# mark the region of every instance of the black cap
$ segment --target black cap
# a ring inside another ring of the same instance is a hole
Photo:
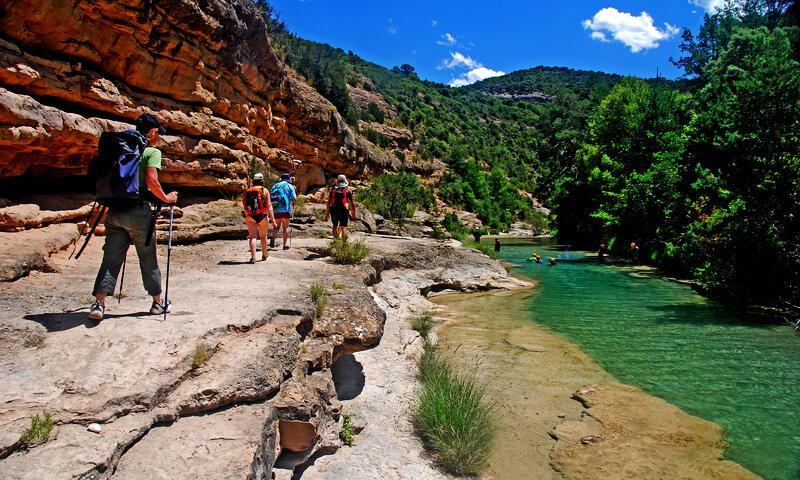
[[[136,123],[136,130],[145,136],[152,128],[157,128],[160,134],[166,134],[166,130],[160,123],[156,117],[150,114],[143,114],[137,118]]]

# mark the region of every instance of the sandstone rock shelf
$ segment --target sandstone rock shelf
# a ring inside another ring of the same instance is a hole
[[[501,286],[507,273],[480,253],[431,240],[386,239],[372,236],[366,239],[374,250],[370,261],[355,267],[336,266],[318,255],[309,261],[309,249],[324,249],[324,240],[297,239],[294,250],[274,251],[267,261],[246,265],[245,242],[218,241],[174,249],[170,295],[177,307],[165,322],[141,312],[150,302],[138,283],[136,258],[128,258],[126,296],[120,304],[110,300],[107,318],[99,324],[87,321],[88,292],[100,254],[100,242],[94,243],[80,262],[68,261],[64,252],[51,258],[57,273],[37,273],[8,284],[0,293],[0,377],[0,391],[6,400],[0,408],[0,478],[269,478],[278,457],[283,473],[310,468],[306,462],[339,449],[338,431],[344,396],[347,409],[363,408],[351,402],[360,395],[341,390],[341,359],[387,343],[385,349],[408,348],[383,334],[389,312],[394,332],[399,320],[394,308],[414,309],[428,286],[444,283],[474,290],[488,281]],[[24,450],[19,441],[33,414],[49,410],[57,423],[49,442]],[[314,316],[308,292],[310,284],[321,279],[331,291],[330,305],[319,319]],[[365,439],[373,435],[413,447],[416,440],[377,422],[363,432]],[[422,457],[418,444],[399,458],[381,462],[416,463],[415,469],[436,473]],[[370,372],[361,388],[368,392],[381,378]],[[413,360],[409,357],[396,368],[413,376]],[[86,429],[93,421],[102,424],[99,435]],[[368,443],[374,456],[384,445]],[[367,417],[374,406],[363,404]]]

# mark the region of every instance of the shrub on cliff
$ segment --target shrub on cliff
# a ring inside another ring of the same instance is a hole
[[[36,414],[31,417],[31,422],[29,428],[25,430],[22,436],[22,443],[26,446],[31,446],[43,443],[48,440],[54,426],[54,422],[51,413],[48,411],[44,411],[42,415]]]
[[[363,240],[351,240],[341,237],[333,239],[329,245],[329,253],[335,263],[342,264],[356,264],[365,258],[370,255],[370,250]]]
[[[458,373],[450,362],[440,356],[434,345],[426,340],[423,354],[419,362],[419,380],[422,385],[417,403],[414,409],[414,424],[423,440],[425,447],[433,453],[437,462],[445,471],[457,475],[475,475],[488,465],[488,458],[495,435],[496,423],[493,407],[484,389],[473,376]]]

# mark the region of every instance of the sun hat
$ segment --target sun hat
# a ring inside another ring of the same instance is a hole
[[[257,173],[253,176],[253,180],[256,181],[263,181],[264,179],[264,175],[261,173]]]
[[[349,184],[347,179],[345,175],[342,174],[337,177],[337,186],[342,187],[347,187]]]
[[[291,178],[291,174],[289,173],[284,173],[281,175],[281,179],[285,181],[289,181]]]

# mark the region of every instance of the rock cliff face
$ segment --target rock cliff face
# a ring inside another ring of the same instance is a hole
[[[355,177],[393,167],[397,161],[352,132],[332,105],[282,64],[271,48],[264,23],[256,6],[248,0],[133,0],[111,1],[0,0],[0,177],[9,183],[18,177],[55,178],[84,175],[101,131],[125,129],[141,113],[156,113],[169,131],[160,144],[166,160],[162,181],[170,186],[232,192],[241,191],[252,168],[268,164],[276,169],[294,171],[305,190],[323,182],[325,175],[344,173]]]

